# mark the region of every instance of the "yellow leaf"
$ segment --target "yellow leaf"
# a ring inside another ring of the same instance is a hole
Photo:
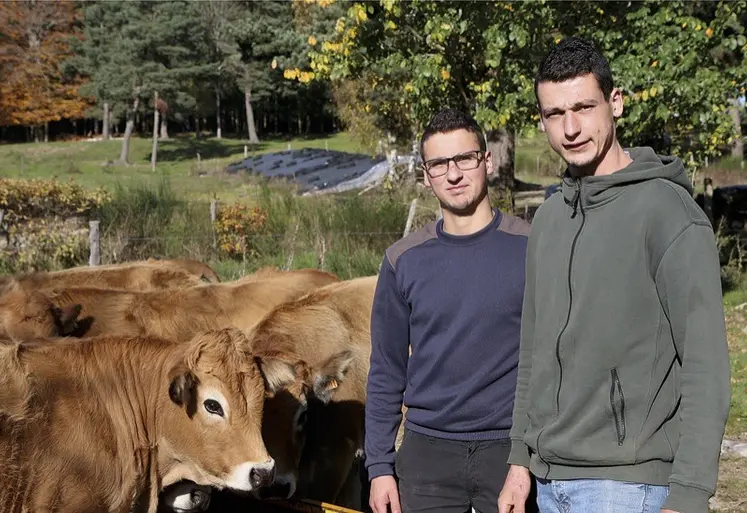
[[[649,90],[649,94],[652,98],[656,96],[657,94],[657,90],[656,86],[654,86]]]
[[[276,69],[278,64],[276,58],[273,58],[271,65],[272,69]]]
[[[649,96],[649,92],[646,90],[645,90],[641,93],[641,97],[644,102],[648,100]]]
[[[443,80],[448,80],[450,77],[450,73],[447,69],[443,68],[441,70],[441,76]]]
[[[309,36],[307,41],[309,45],[314,46],[316,45],[317,41],[317,39],[312,35],[310,36]]]
[[[687,22],[685,22],[682,24],[682,28],[685,29],[687,26]]]
[[[653,68],[657,66],[659,61],[658,60],[654,60],[651,65],[652,66],[649,66]]]
[[[701,25],[697,25],[695,28],[696,31],[700,31],[701,29]]]
[[[706,29],[705,34],[707,37],[707,38],[711,38],[713,34],[713,28],[709,27],[710,28]]]

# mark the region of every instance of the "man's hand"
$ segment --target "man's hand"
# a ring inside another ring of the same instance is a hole
[[[390,505],[391,513],[401,513],[401,509],[399,495],[397,485],[394,476],[390,475],[383,475],[374,478],[371,482],[369,504],[374,513],[389,513],[387,510],[387,505]]]
[[[525,506],[531,487],[531,480],[528,468],[515,465],[511,465],[503,487],[498,499],[498,513],[525,513]]]

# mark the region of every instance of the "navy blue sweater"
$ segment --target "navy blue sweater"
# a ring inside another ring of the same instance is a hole
[[[511,423],[518,362],[521,316],[525,277],[525,258],[529,223],[497,211],[490,224],[475,234],[457,237],[443,232],[443,220],[431,224],[392,245],[387,251],[381,266],[372,309],[371,328],[372,349],[368,379],[365,421],[365,454],[369,479],[386,474],[393,475],[396,435],[402,416],[401,409],[403,402],[407,408],[405,427],[418,433],[454,440],[484,440],[508,438]]]

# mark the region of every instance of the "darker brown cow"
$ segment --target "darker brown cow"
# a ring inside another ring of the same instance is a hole
[[[58,337],[70,335],[77,330],[77,317],[80,312],[80,305],[72,304],[59,308],[51,303],[46,296],[38,292],[30,292],[23,290],[14,290],[0,296],[0,339],[19,341],[23,341],[39,337]]]
[[[297,422],[287,420],[293,408],[269,407],[269,400],[262,427],[266,443],[278,466],[276,481],[270,493],[288,498],[297,489],[300,496],[341,505],[340,492],[348,474],[363,446],[364,411],[370,352],[370,317],[377,276],[349,280],[320,288],[295,301],[280,305],[263,319],[249,335],[253,349],[259,354],[281,352],[305,361],[312,369],[312,382],[316,405],[310,403],[304,435],[299,435]]]
[[[48,272],[40,272],[11,276],[0,279],[0,294],[20,288],[37,291],[43,291],[57,288],[78,287],[91,287],[140,291],[145,291],[194,287],[204,283],[199,276],[191,273],[187,270],[166,265],[152,265],[144,263],[134,263],[123,265],[77,267],[60,271]]]
[[[181,344],[155,338],[103,337],[99,339],[43,341],[0,347],[0,511],[155,512],[159,490],[185,478],[210,487],[250,491],[272,481],[275,466],[265,447],[260,426],[266,390],[285,385],[297,375],[301,362],[289,364],[249,353],[246,337],[234,328],[200,334],[190,342]]]
[[[299,297],[308,292],[322,286],[339,281],[337,277],[326,272],[310,269],[306,270],[268,273],[260,278],[249,277],[235,282],[208,284],[193,288],[163,291],[134,292],[86,288],[70,288],[50,293],[49,298],[54,305],[63,306],[79,304],[82,308],[78,323],[81,328],[76,334],[90,336],[113,334],[126,336],[151,335],[177,340],[188,339],[200,332],[230,326],[249,331],[259,319],[277,305]]]

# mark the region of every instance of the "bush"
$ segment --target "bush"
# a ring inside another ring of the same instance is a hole
[[[221,252],[232,258],[246,259],[248,255],[256,254],[253,247],[253,236],[261,232],[265,225],[266,219],[265,213],[258,206],[252,207],[237,203],[220,210],[217,215],[215,228],[218,246]]]
[[[85,221],[109,201],[110,197],[105,190],[87,191],[73,183],[61,183],[54,180],[38,180],[0,179],[0,210],[4,212],[3,225],[8,228],[4,231],[4,245],[0,253],[0,269],[9,273],[48,270],[77,265],[86,259],[88,231]]]
[[[106,190],[87,191],[75,183],[61,183],[55,180],[43,180],[39,179],[27,180],[2,178],[0,182],[0,207],[5,213],[4,221],[8,226],[33,219],[50,218],[66,218],[76,216],[89,216],[109,201],[110,197]]]

